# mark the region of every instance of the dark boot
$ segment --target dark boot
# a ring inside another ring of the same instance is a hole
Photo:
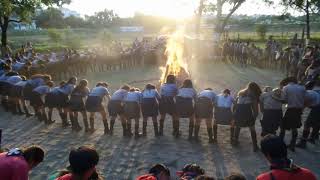
[[[5,111],[8,112],[9,111],[9,107],[8,100],[9,99],[3,98],[1,102],[2,105]]]
[[[296,147],[304,149],[307,147],[307,140],[309,136],[310,132],[310,130],[308,129],[304,129],[303,132],[303,134],[299,142],[297,143]]]
[[[189,125],[189,131],[188,140],[192,140],[193,133],[194,127],[194,122],[190,120]]]
[[[27,107],[27,106],[24,105],[23,108],[27,118],[32,116],[34,115],[30,113]]]
[[[196,124],[194,130],[194,139],[197,141],[199,141],[199,135],[200,125],[198,124]],[[212,135],[212,131],[211,134]],[[212,140],[212,136],[211,137]],[[210,140],[210,137],[209,138]]]
[[[176,127],[177,129],[176,120],[172,119],[173,130],[172,135],[175,136],[177,132],[177,130]]]
[[[136,138],[140,137],[141,134],[139,132],[139,121],[136,121],[135,124],[135,136]]]
[[[259,149],[257,143],[257,135],[255,130],[250,130],[251,136],[253,147],[253,152],[257,152]]]
[[[236,146],[239,145],[239,137],[241,128],[240,127],[236,127],[234,132],[234,136],[233,140],[232,145]]]
[[[296,142],[298,134],[297,129],[293,129],[292,132],[292,138],[288,147],[288,149],[292,151],[292,152],[296,152],[295,151]]]
[[[24,115],[24,113],[23,113],[21,108],[19,104],[15,104],[17,110],[19,115]]]
[[[90,131],[92,134],[95,130],[94,125],[94,118],[90,118]]]
[[[176,126],[175,129],[176,129],[175,132],[175,137],[178,138],[180,137],[180,133],[179,124],[180,124],[179,120],[176,120],[175,125]]]
[[[87,117],[86,119],[84,116],[83,121],[85,129],[85,132],[89,132],[90,130],[88,123]]]
[[[209,138],[209,143],[214,143],[213,134],[213,129],[209,127],[207,127],[207,131]]]
[[[42,122],[43,118],[41,113],[40,112],[36,112],[36,116],[39,121]]]
[[[110,122],[110,128],[109,135],[111,135],[112,137],[114,128],[115,120],[116,119],[111,119]]]
[[[105,135],[109,133],[109,131],[108,122],[106,118],[104,121],[103,119],[104,129],[104,133]]]
[[[123,122],[122,120],[121,125],[122,123],[123,132],[123,136],[126,136],[127,135],[126,130],[127,132],[127,126],[124,120]]]
[[[78,116],[73,116],[73,124],[74,122],[75,131],[77,131],[77,132],[82,130],[82,127],[79,125]]]
[[[213,125],[213,133],[214,143],[218,142],[217,141],[217,134],[218,126],[217,125]]]
[[[62,125],[64,128],[70,125],[67,121],[67,116],[63,113],[59,113],[60,116],[62,121]]]
[[[128,120],[127,125],[127,131],[126,132],[127,136],[132,137],[133,133],[132,132],[132,127],[131,120]]]
[[[143,121],[143,136],[147,136],[147,121]]]
[[[234,127],[230,127],[230,142],[232,143],[234,140],[234,136],[235,128]]]
[[[160,136],[163,136],[164,120],[165,119],[160,119],[159,133]]]
[[[153,120],[154,132],[154,134],[157,138],[159,135],[158,128],[158,124],[157,120]]]

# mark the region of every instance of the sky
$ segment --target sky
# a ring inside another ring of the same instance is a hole
[[[65,6],[72,10],[78,11],[82,15],[91,15],[99,11],[106,9],[114,10],[120,17],[128,17],[132,16],[137,12],[144,13],[144,14],[161,16],[180,19],[181,18],[189,17],[193,15],[195,10],[197,7],[199,0],[72,0],[72,4]],[[268,6],[260,0],[247,0],[236,12],[236,14],[244,14],[248,15],[263,14],[279,14],[284,11],[282,8],[275,6]]]

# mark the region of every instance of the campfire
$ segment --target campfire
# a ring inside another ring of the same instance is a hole
[[[163,67],[159,67],[162,72],[162,74],[160,78],[160,84],[161,84],[165,83],[166,77],[171,74],[176,76],[178,85],[180,85],[183,81],[185,79],[190,77],[190,74],[188,70],[188,65],[185,57],[184,56],[184,34],[182,31],[178,31],[171,35],[167,41],[165,53],[167,57],[167,61],[165,66]]]

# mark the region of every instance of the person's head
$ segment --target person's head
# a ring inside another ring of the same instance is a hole
[[[267,87],[264,87],[263,92],[271,92],[272,90],[273,89],[269,86],[265,86]]]
[[[135,92],[136,91],[136,87],[135,89],[134,87],[130,89],[129,92]]]
[[[66,83],[66,81],[61,81],[59,84],[60,87],[63,87]]]
[[[179,178],[184,180],[195,179],[197,177],[205,174],[205,170],[200,167],[199,165],[195,164],[189,164],[185,165],[183,169],[181,170],[183,171],[177,172],[177,174],[179,177]]]
[[[238,173],[234,173],[224,178],[224,180],[246,180],[246,179],[242,174]]]
[[[171,74],[172,75],[168,75],[166,78],[166,83],[168,84],[172,84],[176,83],[176,77],[175,76]]]
[[[68,81],[67,83],[70,84],[74,84],[74,86],[77,82],[77,77],[71,77]]]
[[[10,65],[6,64],[3,66],[3,70],[6,72],[10,72],[12,69]]]
[[[130,86],[128,85],[124,85],[120,88],[127,91],[131,90],[130,89]]]
[[[209,176],[203,175],[200,176],[195,179],[198,180],[216,180],[214,178]]]
[[[21,75],[20,78],[21,76],[22,81],[26,81],[27,80],[26,76]]]
[[[146,90],[150,90],[155,89],[155,86],[151,84],[147,84],[145,87]]]
[[[53,81],[49,81],[45,84],[49,87],[50,87],[50,88],[54,86],[54,82]]]
[[[224,91],[223,89],[223,94],[226,96],[230,95],[231,93],[229,89],[225,89]]]
[[[190,79],[186,79],[183,81],[182,88],[193,88],[193,85],[191,80]]]
[[[74,149],[70,151],[69,158],[70,167],[72,174],[84,178],[82,179],[86,179],[89,178],[96,170],[95,168],[99,161],[99,156],[97,152],[94,148],[87,146],[83,146],[76,149]]]
[[[240,92],[240,93],[244,92],[248,92],[247,93],[249,92],[251,93],[256,97],[260,97],[261,93],[262,93],[261,89],[258,84],[254,82],[249,82],[251,83],[248,83],[247,87],[241,91]]]
[[[83,88],[87,87],[88,85],[88,81],[85,79],[81,79],[83,80],[80,80],[78,87]]]
[[[269,134],[265,136],[264,136],[260,143],[261,149],[262,152],[269,162],[271,162],[274,160],[288,159],[287,158],[287,149],[286,145],[282,139],[275,135]]]
[[[31,169],[35,167],[43,161],[44,159],[45,152],[44,151],[40,146],[36,146],[34,145],[29,147],[28,147],[21,150],[24,158],[28,164],[29,165],[29,169]]]
[[[149,170],[149,174],[151,174],[157,178],[159,180],[169,180],[170,178],[170,171],[165,165],[161,164],[156,164]]]
[[[43,79],[46,81],[51,81],[52,77],[51,79],[51,76],[46,74],[47,75],[43,75]]]

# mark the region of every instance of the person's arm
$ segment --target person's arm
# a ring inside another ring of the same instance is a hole
[[[253,113],[254,119],[256,119],[258,115],[259,111],[259,104],[257,100],[254,100],[252,106]]]
[[[260,110],[263,114],[264,110],[264,102],[263,104],[264,99],[263,96],[260,96],[260,101],[259,102],[260,106]]]
[[[13,171],[12,175],[13,175],[11,179],[9,180],[27,180],[29,179],[28,175],[29,177],[29,170],[27,165],[19,165],[18,167],[17,165]]]

